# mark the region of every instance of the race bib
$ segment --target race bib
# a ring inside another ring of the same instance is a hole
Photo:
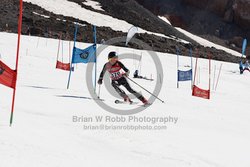
[[[122,77],[120,76],[122,76],[120,71],[116,72],[111,73],[111,79],[116,80],[120,78]]]

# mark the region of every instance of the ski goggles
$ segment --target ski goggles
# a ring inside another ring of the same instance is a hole
[[[118,56],[114,56],[114,57],[107,59],[110,61],[116,59],[118,59]]]

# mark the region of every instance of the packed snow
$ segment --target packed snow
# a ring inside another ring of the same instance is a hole
[[[164,16],[158,16],[161,20],[162,18],[162,20],[170,25],[171,25],[170,21]]]
[[[184,34],[189,37],[195,40],[196,41],[200,44],[206,47],[213,47],[220,50],[224,50],[226,52],[231,54],[235,56],[241,57],[242,55],[242,54],[238,52],[228,48],[224,47],[220,45],[218,45],[207,40],[200,37],[189,32],[185,30],[180,28],[176,28],[176,29]]]
[[[43,17],[47,19],[51,18],[50,17],[50,16],[45,15],[37,13],[38,12],[33,12],[33,14]]]
[[[90,0],[85,0],[87,1],[83,2],[83,4],[91,7],[94,9],[101,11],[104,11],[101,6],[99,2],[94,1]]]
[[[201,45],[207,47],[213,47],[220,50],[224,50],[226,52],[231,54],[235,56],[241,57],[242,55],[242,54],[238,52],[228,48],[222,46],[211,42],[205,39],[191,33],[179,27],[175,27],[177,30],[189,37],[197,42]],[[163,16],[157,16],[165,22],[171,25],[170,21],[165,17]]]
[[[176,89],[176,66],[177,60],[175,55],[163,53],[157,53],[163,66],[164,76],[162,81],[163,87],[159,95],[165,102],[164,104],[156,100],[152,105],[133,117],[143,119],[164,118],[168,120],[165,124],[161,122],[153,123],[149,120],[128,122],[129,116],[123,116],[128,121],[122,122],[115,121],[89,122],[73,122],[73,116],[95,119],[95,116],[111,117],[115,119],[122,117],[112,114],[98,106],[91,97],[87,89],[85,76],[86,64],[78,64],[72,75],[72,82],[69,90],[66,89],[68,72],[55,69],[58,40],[35,37],[22,36],[16,98],[13,127],[9,127],[9,121],[12,93],[11,89],[0,85],[1,98],[0,103],[0,166],[7,167],[25,167],[29,166],[44,167],[54,167],[85,166],[98,167],[102,166],[117,167],[153,167],[171,166],[182,167],[250,167],[250,147],[249,143],[250,137],[250,114],[248,110],[249,97],[246,92],[250,92],[250,73],[246,71],[243,75],[239,74],[238,64],[212,61],[212,75],[216,65],[216,77],[220,65],[223,64],[220,80],[216,92],[213,87],[214,80],[212,79],[211,101],[191,96],[190,82],[180,82],[180,89]],[[103,65],[107,60],[107,54],[113,50],[121,54],[125,53],[142,55],[141,75],[157,79],[156,69],[147,51],[108,46],[98,58],[98,65],[97,70],[99,75]],[[0,33],[0,53],[3,61],[11,67],[14,68],[17,34]],[[208,89],[208,60],[198,59],[200,77],[199,86],[204,89]],[[105,103],[116,108],[122,109],[137,107],[137,105],[118,105],[114,104],[115,97],[109,94],[106,88],[102,85],[100,97],[105,99]],[[157,126],[159,130],[114,130],[116,125],[151,126]],[[150,81],[135,79],[134,80],[151,91],[155,85],[155,81]],[[190,69],[190,57],[180,57],[180,69]],[[132,72],[138,67],[138,62],[133,60],[121,60]],[[112,130],[86,130],[89,125],[104,126],[113,126]],[[64,40],[64,61],[68,62],[69,42]],[[142,93],[148,98],[149,94],[130,82],[131,86]],[[91,44],[77,43],[77,47],[85,48]],[[60,52],[59,60],[63,59]]]

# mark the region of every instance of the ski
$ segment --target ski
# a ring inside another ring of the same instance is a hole
[[[132,105],[133,104],[138,104],[138,102],[132,102],[134,101],[128,102],[127,102],[120,100],[115,100],[115,104],[128,104]]]
[[[144,107],[147,107],[153,104],[150,103],[145,104],[141,105]]]
[[[104,101],[106,100],[99,98],[95,98],[92,100]]]

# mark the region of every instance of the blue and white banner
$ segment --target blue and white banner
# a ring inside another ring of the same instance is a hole
[[[78,27],[79,26],[75,25],[74,43],[72,58],[71,65],[72,67],[72,64],[82,63],[86,63],[93,62],[95,63],[95,77],[94,86],[96,90],[96,68],[97,64],[96,47],[96,28],[97,27],[93,26],[93,32],[94,44],[84,49],[80,49],[76,47],[76,43]],[[69,76],[68,78],[67,89],[69,88],[71,76],[72,68],[70,68]]]
[[[188,81],[192,80],[192,69],[191,69],[187,71],[184,71],[178,70],[178,81]]]
[[[96,62],[96,54],[95,56],[96,48],[96,44],[94,44],[84,49],[80,49],[75,47],[73,48],[73,52],[72,63],[74,64],[79,63],[83,63]]]

